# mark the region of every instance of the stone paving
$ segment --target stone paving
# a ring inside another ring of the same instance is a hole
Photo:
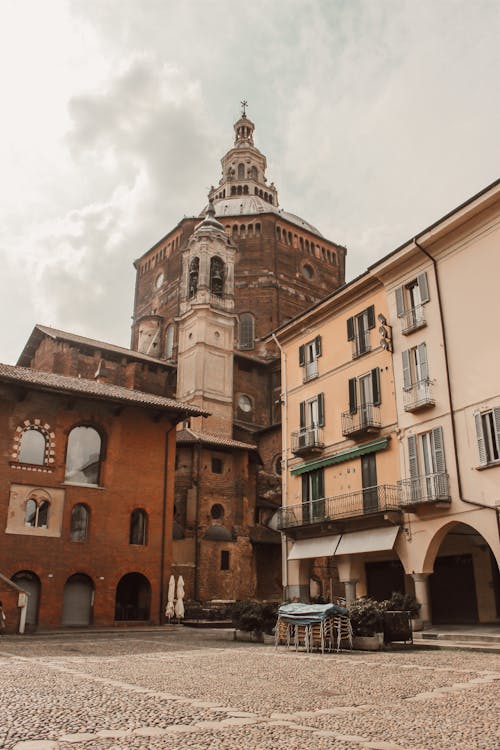
[[[308,654],[257,644],[244,644],[221,640],[222,634],[171,627],[142,632],[78,633],[48,636],[4,637],[0,640],[0,750],[226,750],[462,750],[498,750],[500,743],[499,720],[500,656],[466,652],[433,652],[405,650],[381,653]]]

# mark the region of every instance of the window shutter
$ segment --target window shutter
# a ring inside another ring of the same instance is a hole
[[[403,317],[405,313],[404,298],[403,287],[401,286],[395,289],[395,295],[396,301],[397,317]]]
[[[302,475],[302,502],[304,503],[309,501],[309,475],[306,473]]]
[[[500,408],[496,407],[498,408],[494,408],[493,413],[494,422],[496,437],[496,443],[498,452],[500,453]]]
[[[356,378],[350,378],[349,381],[349,408],[350,414],[355,414],[357,410],[357,382]]]
[[[417,354],[420,367],[421,377],[423,381],[428,381],[429,377],[428,364],[427,358],[426,343],[424,342],[417,346]]]
[[[354,319],[355,318],[351,317],[347,319],[347,337],[348,341],[350,341],[354,340],[355,335],[354,330]]]
[[[446,468],[444,451],[442,427],[439,427],[432,430],[431,436],[431,440],[434,466],[436,473],[442,473],[446,472]]]
[[[324,472],[322,468],[316,471],[317,477],[317,494],[315,499],[320,499],[325,497],[324,489]]]
[[[315,356],[319,358],[322,354],[321,336],[319,335],[315,338],[314,342]]]
[[[373,329],[375,326],[375,309],[374,305],[370,305],[367,309],[368,329]]]
[[[422,304],[428,302],[430,298],[429,295],[428,285],[427,278],[427,274],[424,272],[417,277],[417,282],[419,287],[420,295],[421,300]]]
[[[408,446],[409,468],[410,478],[415,480],[418,476],[418,464],[417,451],[416,436],[408,436]]]
[[[379,368],[375,368],[371,370],[372,380],[372,392],[373,404],[376,406],[380,405],[381,401],[380,380],[380,372]]]
[[[305,428],[305,402],[303,401],[304,402],[300,402],[300,428],[301,430]]]
[[[299,348],[299,366],[303,367],[305,364],[305,345],[301,345]]]
[[[485,442],[482,423],[482,417],[479,412],[475,414],[475,422],[477,437],[480,464],[483,465],[487,464],[487,455]]]
[[[317,397],[318,409],[318,426],[323,427],[325,423],[324,404],[324,393],[319,393]]]
[[[402,350],[403,375],[404,385],[404,389],[408,391],[411,390],[412,384],[411,379],[410,356],[410,350]]]

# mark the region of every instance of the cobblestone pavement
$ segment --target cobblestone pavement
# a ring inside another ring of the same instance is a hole
[[[402,651],[375,653],[308,654],[256,644],[244,644],[221,640],[221,634],[172,627],[131,633],[78,633],[48,636],[4,637],[0,640],[0,750],[256,750],[477,750],[498,750],[500,739],[498,716],[500,676],[500,656],[457,651],[451,652]]]

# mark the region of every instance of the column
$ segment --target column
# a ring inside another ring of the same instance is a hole
[[[358,581],[357,579],[352,579],[344,581],[345,591],[346,605],[348,606],[353,603],[356,599],[356,585]]]
[[[423,621],[424,625],[431,623],[431,613],[429,591],[429,573],[412,573],[412,577],[414,581],[415,589],[415,596],[417,600],[421,605],[419,618]]]

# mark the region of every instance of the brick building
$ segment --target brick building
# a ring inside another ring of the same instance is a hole
[[[159,623],[164,607],[173,546],[165,541],[172,538],[176,422],[200,414],[200,410],[165,397],[106,383],[102,366],[96,380],[60,375],[17,366],[0,365],[0,495],[4,501],[0,505],[0,592],[7,618],[7,631],[17,630],[19,595],[28,591],[27,627],[106,625],[134,620]]]
[[[64,375],[92,377],[98,367],[112,383],[157,394],[173,396],[210,417],[189,419],[178,433],[173,538],[173,571],[184,576],[187,597],[200,601],[218,599],[277,598],[281,596],[281,543],[275,516],[281,502],[281,447],[280,360],[277,345],[265,341],[271,331],[344,283],[346,249],[324,238],[314,226],[279,207],[276,186],[267,184],[265,156],[253,145],[254,124],[244,114],[234,125],[235,143],[222,159],[222,175],[218,185],[210,190],[208,204],[198,216],[183,219],[135,262],[136,282],[130,350],[39,325],[36,326],[17,364]]]
[[[178,434],[174,539],[174,569],[185,577],[187,594],[195,600],[260,598],[280,598],[282,593],[280,536],[276,529],[276,512],[281,502],[281,424],[279,351],[273,342],[264,342],[270,331],[344,283],[345,248],[326,240],[314,226],[279,207],[277,189],[266,181],[266,158],[253,144],[254,125],[244,114],[234,125],[235,143],[222,159],[222,176],[217,186],[210,189],[208,205],[197,218],[185,218],[134,263],[137,272],[131,348],[177,367],[176,397],[211,413],[209,419],[195,419]]]

